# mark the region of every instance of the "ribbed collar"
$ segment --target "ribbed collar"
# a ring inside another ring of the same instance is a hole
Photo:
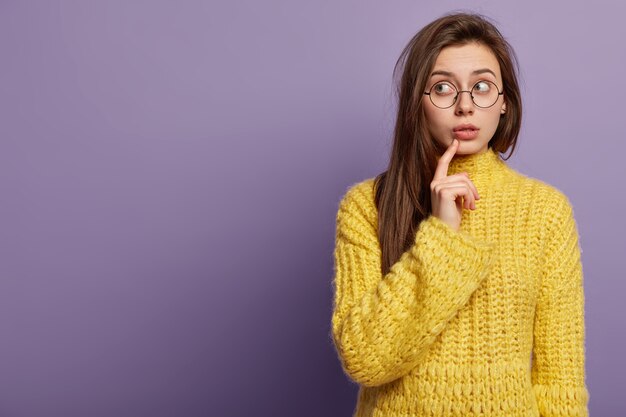
[[[474,183],[478,184],[495,183],[497,179],[501,178],[508,167],[496,151],[489,146],[485,152],[465,155],[455,155],[448,165],[448,175],[451,175],[462,172],[467,172]]]

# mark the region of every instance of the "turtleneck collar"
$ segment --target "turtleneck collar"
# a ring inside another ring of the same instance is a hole
[[[474,183],[479,184],[494,183],[506,171],[507,167],[506,163],[500,158],[499,154],[489,146],[486,151],[479,153],[463,155],[455,155],[450,162],[448,168],[448,175],[451,175],[462,172],[467,172]]]

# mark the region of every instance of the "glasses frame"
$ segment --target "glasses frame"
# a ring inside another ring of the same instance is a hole
[[[428,92],[424,92],[424,95],[428,95],[432,104],[436,107],[442,109],[446,109],[451,107],[455,105],[457,100],[460,93],[467,92],[470,94],[472,101],[477,107],[482,108],[489,108],[496,104],[499,98],[499,96],[504,94],[494,82],[489,80],[480,80],[473,84],[472,89],[478,84],[482,82],[487,82],[495,86],[498,93],[497,97],[493,104],[485,107],[481,106],[476,103],[473,95],[471,90],[459,90],[453,82],[447,81],[444,82],[451,84],[455,90],[456,94],[453,101],[451,105],[446,107],[441,107],[435,104],[433,101],[431,94],[433,88],[444,81],[440,81],[432,85]]]

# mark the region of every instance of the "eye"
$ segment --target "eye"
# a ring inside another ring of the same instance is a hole
[[[490,91],[492,87],[491,88],[490,82],[486,81],[478,81],[474,86],[474,88],[477,92],[482,93],[486,93]]]
[[[449,84],[444,82],[443,82],[435,84],[432,88],[432,90],[435,94],[440,95],[445,95],[450,94],[455,92],[455,88]]]

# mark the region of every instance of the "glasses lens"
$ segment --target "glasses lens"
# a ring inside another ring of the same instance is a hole
[[[496,85],[490,81],[482,80],[476,83],[472,89],[473,100],[477,107],[490,107],[498,100],[499,93]],[[440,82],[434,85],[433,85],[430,91],[430,99],[435,106],[442,108],[447,108],[455,104],[455,98],[457,94],[456,88],[451,84],[447,82]]]
[[[430,92],[430,98],[433,104],[438,107],[443,108],[451,107],[454,103],[457,92],[456,88],[452,85],[446,82],[441,82],[432,86]]]
[[[482,107],[489,107],[493,105],[497,100],[499,95],[498,90],[496,85],[489,81],[483,80],[476,83],[473,87],[472,93],[474,102],[477,106]]]

